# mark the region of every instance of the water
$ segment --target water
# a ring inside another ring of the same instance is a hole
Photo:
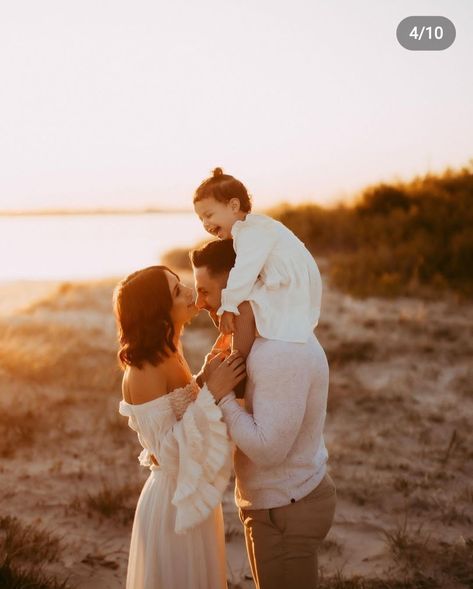
[[[201,240],[209,237],[194,213],[159,213],[161,214],[68,215],[0,217],[0,280],[77,280],[123,276],[142,267],[158,263],[163,253],[177,247],[191,247]]]

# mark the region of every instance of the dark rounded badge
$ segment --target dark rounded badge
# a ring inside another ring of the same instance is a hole
[[[399,24],[396,31],[396,35],[399,42],[404,48],[414,51],[438,51],[446,49],[452,45],[456,36],[456,30],[454,24],[448,18],[441,16],[411,16],[402,20]]]

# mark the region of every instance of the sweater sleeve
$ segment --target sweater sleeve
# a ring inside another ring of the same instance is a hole
[[[239,316],[238,306],[247,299],[277,239],[275,231],[269,226],[243,225],[233,239],[234,247],[236,254],[235,264],[229,274],[226,288],[221,291],[221,305],[217,312],[220,317],[226,310]]]
[[[308,393],[310,386],[310,376],[306,366],[307,358],[299,344],[269,340],[255,352],[251,354],[251,361],[247,365],[248,378],[252,380],[254,388],[253,399],[253,414],[249,413],[239,405],[232,394],[223,398],[219,404],[231,438],[244,454],[257,465],[266,466],[275,466],[283,462],[290,450],[298,434],[304,417]]]

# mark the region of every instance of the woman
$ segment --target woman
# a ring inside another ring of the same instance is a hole
[[[151,470],[138,501],[133,525],[127,576],[126,589],[221,589],[226,587],[226,563],[221,499],[230,475],[231,466],[230,445],[225,425],[221,420],[221,412],[212,395],[228,394],[245,376],[244,360],[235,352],[223,362],[221,356],[207,362],[201,371],[199,381],[205,383],[200,389],[183,356],[180,338],[183,327],[197,314],[192,289],[182,284],[177,275],[164,266],[152,266],[132,274],[119,283],[114,292],[114,307],[120,342],[119,358],[124,371],[119,412],[128,418],[128,425],[136,431],[143,449],[139,457],[140,463]]]

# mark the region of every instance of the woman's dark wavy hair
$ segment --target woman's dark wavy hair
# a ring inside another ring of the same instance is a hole
[[[174,342],[175,331],[170,312],[173,304],[172,297],[165,272],[167,271],[179,278],[174,272],[165,266],[151,266],[133,273],[118,283],[114,291],[113,300],[120,347],[118,354],[118,359],[123,369],[127,365],[141,368],[145,361],[156,366],[172,353],[177,351]]]
[[[251,199],[246,188],[241,181],[228,174],[224,174],[222,168],[218,167],[213,170],[212,176],[203,181],[199,186],[195,192],[193,200],[194,205],[197,202],[207,198],[213,198],[220,202],[227,203],[233,198],[238,198],[240,202],[240,207],[243,212],[250,212],[252,207]]]

